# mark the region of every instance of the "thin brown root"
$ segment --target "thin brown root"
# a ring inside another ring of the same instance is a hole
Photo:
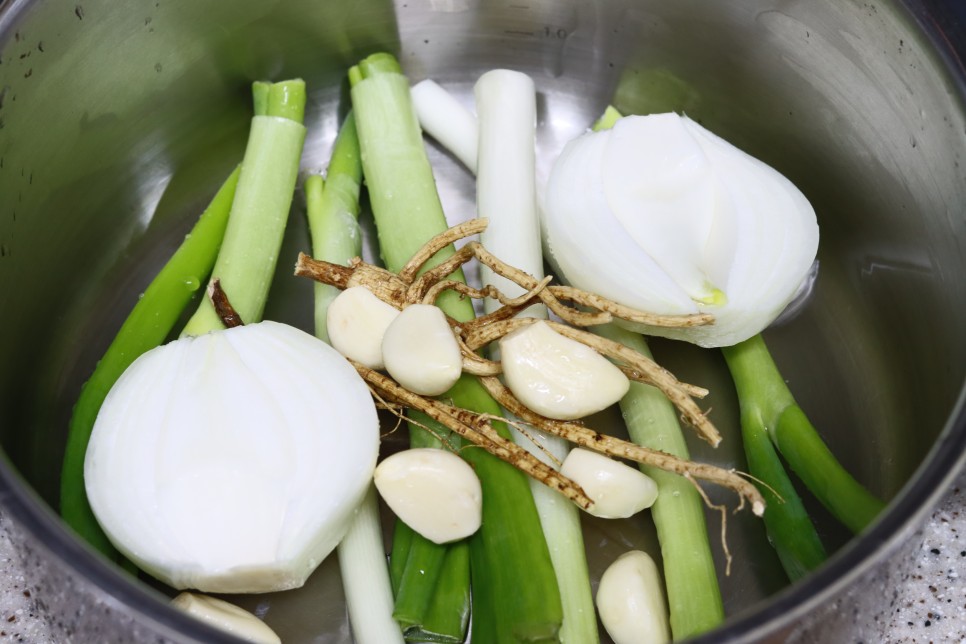
[[[539,297],[542,292],[549,286],[553,279],[553,276],[548,275],[537,282],[535,286],[519,296],[515,298],[498,298],[501,303],[508,306],[524,306],[532,303],[534,298]],[[499,293],[497,289],[495,289]]]
[[[421,247],[398,273],[399,277],[406,283],[412,283],[415,277],[426,262],[430,260],[437,252],[459,240],[481,232],[487,227],[489,221],[485,218],[477,218],[452,227],[434,237]]]
[[[759,491],[752,483],[728,470],[707,464],[694,462],[600,433],[576,423],[554,420],[541,416],[530,410],[514,396],[497,377],[480,377],[480,381],[494,399],[511,414],[541,430],[563,438],[579,446],[615,457],[623,458],[681,475],[686,475],[732,489],[739,497],[742,504],[746,499],[751,502],[753,510],[757,508],[764,509],[764,500]]]
[[[459,328],[456,328],[453,332],[463,357],[462,369],[466,373],[478,376],[494,376],[502,373],[502,363],[489,360],[481,356],[467,347],[460,334]]]
[[[407,285],[402,282],[396,274],[379,267],[364,262],[358,257],[351,259],[348,266],[317,260],[300,253],[295,273],[297,276],[308,277],[321,283],[330,285],[343,290],[356,286],[363,286],[381,300],[398,309],[404,308],[407,303],[405,298]]]
[[[242,318],[233,307],[227,295],[221,286],[220,279],[214,277],[210,282],[207,290],[207,294],[214,308],[216,314],[226,329],[245,325]]]
[[[561,286],[553,286],[541,295],[541,300],[563,319],[573,324],[570,319],[580,319],[582,315],[594,322],[576,323],[577,327],[608,323],[613,317],[618,317],[627,321],[665,327],[691,327],[713,323],[713,316],[709,314],[683,315],[659,315],[631,308],[595,294],[571,287]],[[535,278],[525,272],[510,265],[493,255],[477,242],[470,242],[464,248],[472,248],[474,255],[478,261],[498,274],[528,290],[533,289]],[[598,313],[587,314],[562,304],[561,300],[571,301],[580,305],[596,309]]]
[[[743,477],[768,490],[774,496],[778,503],[784,503],[785,499],[781,495],[776,489],[763,480],[748,473],[734,470],[736,474]]]
[[[690,480],[709,509],[718,511],[721,516],[721,526],[720,539],[726,563],[725,568],[725,576],[730,576],[731,565],[733,559],[727,543],[727,508],[724,504],[719,505],[713,504],[704,490],[689,476],[685,476]]]
[[[555,286],[550,289],[554,296],[560,300],[573,302],[578,305],[590,307],[611,314],[616,317],[627,321],[659,327],[678,327],[683,328],[713,324],[715,316],[708,314],[659,315],[637,310],[623,305],[598,295],[569,286]]]
[[[470,242],[465,248],[472,251],[478,261],[489,268],[495,273],[516,284],[527,291],[536,293],[541,301],[550,310],[567,323],[577,326],[589,326],[609,323],[612,319],[611,313],[603,312],[584,312],[565,305],[558,300],[553,292],[556,287],[549,287],[545,289],[538,289],[539,281],[534,277],[525,272],[510,265],[493,255],[477,242]]]
[[[388,411],[395,417],[397,421],[393,429],[388,432],[381,434],[381,438],[395,433],[404,423],[419,427],[429,433],[447,449],[453,451],[452,446],[445,436],[442,435],[431,427],[406,415],[403,410],[407,409],[405,404],[387,402],[381,394],[379,389],[367,383],[368,388],[374,399],[378,401],[382,408]]]
[[[485,359],[461,346],[461,350],[463,358],[462,367],[463,372],[469,374],[476,376],[493,376],[501,374],[503,370],[501,363]]]
[[[424,301],[426,297],[426,292],[435,284],[447,278],[473,257],[470,247],[464,246],[449,257],[413,280],[408,282],[403,278],[402,273],[399,274],[400,280],[407,285],[406,300],[411,303]]]
[[[648,376],[648,375],[637,369],[629,367],[625,365],[616,365],[630,380],[654,386]],[[707,389],[696,385],[679,381],[678,384],[682,390],[690,396],[694,398],[702,399],[710,393]]]
[[[559,470],[563,463],[551,452],[547,448],[539,439],[535,437],[532,430],[532,426],[517,419],[485,415],[488,420],[494,420],[505,423],[507,425],[512,427],[522,434],[531,444],[548,458],[555,468]]]
[[[307,277],[316,281],[343,289],[347,288],[349,280],[352,276],[354,269],[329,262],[315,259],[304,253],[299,252],[294,275],[302,277]]]
[[[536,303],[537,297],[529,298],[529,294],[514,299],[512,304],[508,304],[511,300],[502,295],[498,290],[491,286],[483,288],[483,292],[490,292],[486,295],[500,302],[504,305],[488,314],[478,317],[468,322],[463,324],[463,328],[471,330],[475,328],[481,328],[493,323],[513,318],[526,309]]]
[[[422,412],[468,441],[480,446],[488,452],[559,492],[585,510],[592,506],[592,501],[577,484],[511,441],[502,437],[487,420],[481,418],[479,414],[410,392],[388,377],[360,364],[350,361],[366,382],[387,397]]]
[[[514,318],[497,321],[493,321],[485,325],[477,325],[470,323],[462,325],[463,335],[467,346],[474,351],[479,350],[515,330],[540,321],[536,318]]]
[[[652,384],[662,391],[684,416],[688,423],[698,431],[699,435],[716,448],[721,440],[721,435],[715,427],[692,399],[688,389],[668,371],[649,358],[618,342],[597,336],[591,333],[556,323],[550,323],[552,328],[566,337],[579,341],[606,356],[630,366],[646,375]]]
[[[382,407],[395,416],[396,421],[393,426],[389,431],[380,434],[380,440],[383,440],[391,436],[401,429],[401,428],[406,421],[405,415],[395,407]]]
[[[431,305],[435,305],[437,299],[443,291],[451,290],[455,291],[461,295],[477,299],[481,299],[485,297],[485,293],[460,281],[446,279],[436,283],[426,291],[419,303]]]

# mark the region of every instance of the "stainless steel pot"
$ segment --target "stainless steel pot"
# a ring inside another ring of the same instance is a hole
[[[966,445],[966,303],[960,284],[966,272],[966,108],[964,104],[966,12],[955,0],[856,1],[564,0],[357,0],[350,2],[159,0],[129,2],[0,0],[0,371],[0,439],[7,458],[0,466],[0,498],[64,641],[228,641],[166,607],[160,594],[116,571],[71,537],[47,505],[55,503],[67,419],[78,390],[131,304],[244,148],[251,80],[303,76],[311,89],[305,169],[321,167],[346,100],[343,76],[347,66],[375,50],[395,50],[414,81],[429,76],[466,95],[480,72],[503,65],[531,73],[539,87],[542,157],[580,131],[612,100],[627,111],[681,110],[788,175],[813,200],[822,226],[819,282],[812,301],[792,320],[768,331],[768,340],[796,396],[848,468],[892,504],[875,526],[851,541],[816,507],[821,533],[839,550],[826,566],[798,584],[784,589],[777,563],[754,520],[739,517],[729,525],[737,572],[722,582],[730,620],[707,641],[804,639],[825,632],[844,619],[838,603],[892,572],[914,527],[963,464]],[[293,643],[326,631],[328,641],[349,641],[334,564],[328,563],[309,592],[254,601],[277,617]],[[674,370],[712,389],[716,420],[727,428],[736,406],[721,360],[706,352],[660,344],[656,351]],[[283,260],[268,316],[309,327],[308,285],[290,279]],[[445,153],[433,148],[444,199],[456,213],[472,210],[470,179]],[[742,466],[735,440],[730,449],[713,453],[696,447],[695,457]],[[308,245],[298,221],[285,245],[291,256]]]

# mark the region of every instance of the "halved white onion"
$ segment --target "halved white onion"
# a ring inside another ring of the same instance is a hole
[[[639,309],[665,314],[714,313],[715,324],[681,329],[628,325],[645,333],[685,340],[707,347],[732,345],[757,334],[781,313],[807,275],[817,252],[819,233],[815,213],[803,194],[781,174],[687,118],[673,114],[623,117],[609,130],[586,134],[569,143],[555,162],[546,191],[543,219],[544,245],[550,261],[567,282]]]
[[[371,478],[378,452],[379,428],[375,407],[365,384],[348,362],[327,344],[293,327],[270,321],[182,339],[143,354],[120,378],[107,397],[95,423],[85,462],[86,490],[96,517],[117,549],[148,573],[177,589],[192,588],[212,592],[264,592],[299,587],[342,538]]]

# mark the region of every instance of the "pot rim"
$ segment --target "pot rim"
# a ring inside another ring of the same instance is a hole
[[[822,567],[802,580],[727,620],[719,629],[687,641],[697,644],[759,640],[786,627],[854,583],[911,537],[966,465],[966,385],[965,381],[944,428],[921,464],[882,514],[866,531],[852,539]],[[163,594],[140,583],[131,583],[129,577],[100,554],[72,534],[70,530],[28,484],[0,448],[0,512],[12,518],[19,529],[36,539],[32,546],[39,547],[80,583],[91,585],[118,603],[131,619],[175,640],[232,644],[242,641],[168,606]],[[953,16],[950,0],[899,0],[909,19],[921,30],[946,71],[966,114],[966,11]],[[31,4],[29,0],[0,0],[0,22],[12,21]]]

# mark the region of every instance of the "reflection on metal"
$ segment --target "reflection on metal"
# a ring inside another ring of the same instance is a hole
[[[779,316],[772,322],[771,326],[774,327],[785,324],[797,317],[811,299],[815,289],[819,271],[819,260],[816,259],[810,268],[808,273],[800,285],[792,299]]]

